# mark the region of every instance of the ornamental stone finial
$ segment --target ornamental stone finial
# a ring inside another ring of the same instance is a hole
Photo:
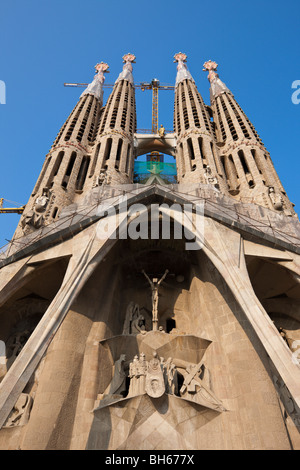
[[[187,79],[193,81],[194,83],[194,81],[187,67],[186,62],[187,56],[185,53],[179,52],[174,55],[174,62],[178,62],[177,69],[177,75],[176,80],[175,87],[182,81]]]
[[[133,86],[134,82],[132,72],[133,70],[132,63],[135,63],[135,59],[136,59],[135,55],[130,53],[128,53],[123,56],[123,62],[124,64],[123,69],[115,83],[117,83],[122,80],[128,80]]]
[[[203,65],[203,71],[207,71],[209,72],[208,79],[211,82],[216,78],[218,77],[218,74],[216,73],[218,65],[215,61],[208,60],[210,61],[206,61]]]
[[[186,62],[187,56],[185,53],[179,52],[174,55],[174,62]]]
[[[102,81],[101,82],[102,84],[105,80],[104,73],[109,73],[109,69],[108,71],[109,66],[107,63],[101,62],[102,63],[97,63],[95,66],[95,72],[96,70],[98,80]]]
[[[210,90],[211,101],[215,99],[215,98],[223,93],[227,93],[231,94],[230,90],[227,87],[220,79],[217,70],[218,65],[215,61],[209,60],[210,61],[206,61],[203,65],[203,71],[207,71],[209,72],[208,77],[207,77],[211,85]]]
[[[136,58],[134,54],[128,53],[124,55],[123,58],[124,63],[128,62],[135,63]]]
[[[105,73],[109,73],[108,69],[109,67],[110,66],[106,63],[102,62],[95,64],[95,70],[96,74],[94,77],[93,81],[88,86],[81,96],[87,95],[88,94],[93,95],[98,99],[99,99],[102,104],[103,100],[103,91],[102,86],[105,80],[104,72]]]

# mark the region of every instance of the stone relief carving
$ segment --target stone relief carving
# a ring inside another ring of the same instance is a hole
[[[20,331],[16,331],[9,337],[7,342],[6,345],[6,360],[7,370],[8,370],[19,354],[30,336],[33,330],[34,329],[28,329],[26,328]]]
[[[268,193],[271,200],[275,209],[278,210],[283,210],[283,199],[281,195],[277,192],[276,193],[274,187],[269,187]]]
[[[141,315],[139,305],[131,301],[128,306],[126,311],[126,315],[123,330],[123,334],[140,334],[138,333],[145,334],[146,332],[145,319],[143,315]]]
[[[115,364],[114,367],[114,374],[111,382],[107,388],[104,393],[104,395],[117,395],[124,396],[124,395],[126,391],[126,377],[127,375],[125,371],[125,367],[126,355],[122,354],[119,359]]]
[[[127,374],[125,364],[125,355],[121,355],[120,359],[115,364],[114,375],[112,380],[104,393],[99,396],[100,401],[96,402],[96,408],[109,405],[121,399],[127,399],[136,396],[146,394],[152,398],[158,398],[165,394],[174,395],[178,397],[218,411],[224,411],[225,409],[221,402],[208,387],[201,378],[205,369],[205,367],[202,361],[198,364],[194,364],[180,361],[170,357],[165,361],[163,357],[159,357],[156,351],[154,350],[151,358],[148,362],[144,353],[136,354],[129,364],[128,371],[129,385],[128,394],[126,388],[126,378]],[[179,377],[181,377],[181,386],[179,389]]]
[[[296,426],[300,431],[300,411],[293,399],[288,389],[284,383],[281,378],[279,378],[275,375],[273,375],[273,381],[276,390],[283,405],[285,409],[285,419],[287,419],[288,415],[290,416]]]
[[[160,361],[156,352],[153,352],[153,358],[149,361],[147,369],[145,390],[148,395],[153,398],[157,398],[163,395],[166,390],[165,385],[165,381],[163,373],[163,365]]]
[[[130,382],[128,396],[132,396],[142,394],[145,392],[146,377],[147,371],[147,363],[145,359],[145,354],[141,353],[139,358],[136,354],[129,366],[129,374]]]
[[[32,396],[31,398],[29,394],[22,393],[19,397],[12,410],[3,427],[5,428],[9,428],[23,426],[28,422],[33,402]]]
[[[44,188],[41,196],[38,196],[35,201],[34,210],[38,213],[40,213],[45,212],[47,205],[49,201],[49,190],[48,188]]]
[[[31,226],[35,228],[39,228],[43,225],[44,221],[44,214],[50,199],[50,193],[48,188],[44,188],[42,194],[36,198],[33,208],[26,213],[23,218],[21,222],[22,229],[24,231]]]
[[[208,184],[210,184],[217,188],[219,188],[218,182],[217,178],[213,175],[212,171],[209,165],[207,165],[205,169],[205,178]]]
[[[292,352],[292,361],[296,364],[300,364],[300,335],[299,331],[293,331],[285,330],[284,328],[280,327],[279,326],[278,330],[282,338],[288,346],[289,348]]]

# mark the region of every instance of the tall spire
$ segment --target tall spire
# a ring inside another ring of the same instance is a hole
[[[210,93],[211,101],[213,101],[216,97],[225,92],[231,94],[230,90],[227,88],[225,84],[221,81],[217,72],[216,72],[218,65],[216,62],[209,60],[210,61],[206,61],[203,65],[203,70],[209,72],[208,77],[208,79],[211,85],[210,89]]]
[[[218,151],[215,144],[214,133],[208,110],[186,65],[187,55],[181,52],[174,55],[174,62],[178,62],[175,92],[174,115],[174,130],[177,136],[176,160],[177,168],[177,177],[179,183],[195,183],[212,184],[213,186],[226,192],[227,188],[224,182],[224,171],[221,163],[218,158]]]
[[[92,81],[81,95],[81,97],[85,95],[93,95],[101,102],[101,106],[102,106],[103,100],[103,84],[105,80],[104,72],[105,73],[109,73],[108,69],[109,67],[107,63],[102,62],[97,64],[96,63],[95,69],[97,73],[96,74],[93,81]]]
[[[74,202],[74,199],[82,193],[90,162],[90,154],[102,112],[103,91],[104,73],[108,72],[109,65],[101,61],[95,67],[97,73],[92,81],[81,95],[76,105],[62,127],[47,155],[40,174],[16,231],[15,237],[21,236],[52,222],[57,218],[64,207]]]
[[[193,78],[188,69],[186,63],[187,55],[181,52],[180,52],[174,55],[174,62],[178,62],[177,69],[177,74],[176,78],[175,87],[182,81],[187,79],[192,81],[194,82]]]
[[[124,66],[116,81],[113,89],[108,99],[98,127],[96,141],[92,154],[92,163],[90,169],[89,178],[84,189],[100,185],[104,182],[110,184],[116,184],[131,183],[133,175],[134,155],[134,133],[136,129],[136,117],[135,94],[134,82],[132,72],[132,63],[135,63],[135,55],[128,53],[123,56]]]
[[[128,80],[133,86],[134,82],[132,72],[133,70],[132,63],[136,63],[135,62],[136,57],[132,54],[128,53],[123,56],[124,67],[123,65],[123,70],[120,74],[115,83],[116,85],[119,81],[124,80]]]
[[[211,107],[216,128],[216,135],[222,163],[224,167],[229,193],[239,200],[252,202],[279,211],[287,215],[295,215],[292,203],[289,200],[272,163],[271,158],[253,125],[241,108],[230,91],[220,79],[216,71],[218,66],[216,62],[210,60],[204,63],[203,70],[209,72],[208,79],[211,85],[210,89]]]

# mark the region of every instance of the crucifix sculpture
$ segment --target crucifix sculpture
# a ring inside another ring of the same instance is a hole
[[[158,299],[159,295],[158,291],[160,285],[167,275],[169,271],[167,269],[164,274],[159,281],[158,278],[154,278],[151,280],[145,272],[143,269],[142,272],[148,281],[150,285],[152,292],[152,322],[153,330],[157,330],[158,322]]]

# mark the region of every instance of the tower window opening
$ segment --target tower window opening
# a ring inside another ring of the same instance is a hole
[[[56,207],[53,209],[52,216],[53,219],[57,217],[58,211],[58,207]]]
[[[113,94],[111,94],[109,98],[105,107],[105,112],[104,110],[103,117],[101,119],[101,127],[100,132],[101,134],[104,130],[107,120],[108,114],[110,107],[111,102],[112,100]],[[99,126],[100,128],[100,123]]]
[[[67,168],[67,169],[62,182],[62,187],[66,188],[68,184],[70,176],[72,172],[76,158],[77,154],[76,152],[72,152]]]
[[[51,155],[45,162],[42,170],[35,187],[32,194],[33,195],[37,194],[36,193],[39,189],[41,183],[45,175],[51,161],[51,157],[52,159]]]
[[[238,188],[239,175],[238,175],[234,161],[232,155],[229,155],[227,159],[225,161],[226,174],[228,178],[230,188],[234,190]]]
[[[103,159],[102,165],[102,169],[104,168],[103,165],[105,165],[105,163],[110,157],[111,150],[112,144],[112,138],[108,138],[107,140],[104,154]]]
[[[185,174],[185,164],[183,151],[183,147],[182,142],[179,146],[178,150],[179,154],[179,159],[181,163],[182,172],[182,176],[186,175]]]
[[[228,180],[228,176],[226,170],[225,161],[225,157],[226,156],[222,155],[221,154],[220,159],[224,172],[225,175],[227,180]]]
[[[222,119],[220,110],[218,100],[216,101],[217,117],[219,121],[222,138],[223,142],[227,141],[226,140],[226,134],[224,126]]]
[[[238,153],[243,169],[245,173],[245,174],[249,174],[250,173],[249,168],[246,161],[244,154],[245,153],[241,150],[239,151],[238,152]]]
[[[190,85],[188,82],[188,94],[191,106],[193,117],[195,127],[200,128],[200,123],[196,105],[195,102],[192,90]]]
[[[204,167],[206,167],[206,158],[204,153],[203,142],[203,138],[201,137],[199,137],[198,140],[199,149],[201,157],[203,164]]]
[[[76,190],[82,191],[86,178],[90,161],[90,157],[88,156],[84,156],[82,160],[80,168],[78,174],[76,182]]]
[[[243,150],[241,150],[237,152],[244,171],[249,187],[252,188],[255,186],[252,175],[250,171],[244,154]]]
[[[82,101],[77,110],[73,119],[72,120],[67,132],[64,140],[66,141],[70,140],[72,134],[75,126],[77,122],[79,116],[86,102],[86,100],[88,95],[86,95],[82,100]]]
[[[94,173],[98,158],[101,146],[101,143],[99,143],[96,148],[96,149],[93,161],[91,167],[89,175],[89,177],[92,177]]]
[[[131,148],[130,144],[128,144],[127,151],[126,164],[125,168],[125,172],[128,176],[129,170],[130,156],[131,152]]]
[[[51,187],[53,184],[53,180],[55,176],[56,176],[58,172],[65,153],[64,151],[60,151],[58,155],[54,164],[48,180],[46,186],[47,187]]]
[[[195,160],[194,148],[193,147],[192,139],[189,138],[187,141],[188,151],[190,159],[191,160]]]
[[[229,112],[224,101],[223,97],[221,96],[220,98],[224,113],[225,113],[225,115],[233,140],[238,140],[238,136],[234,125],[233,123]]]
[[[117,150],[116,157],[116,161],[115,168],[119,169],[119,166],[121,155],[122,148],[123,144],[123,140],[121,139],[119,139]]]
[[[183,114],[184,120],[184,124],[186,131],[189,127],[188,111],[187,113],[186,103],[185,92],[182,88],[182,95],[181,93],[182,100]],[[183,84],[181,82],[181,84],[183,88]]]

